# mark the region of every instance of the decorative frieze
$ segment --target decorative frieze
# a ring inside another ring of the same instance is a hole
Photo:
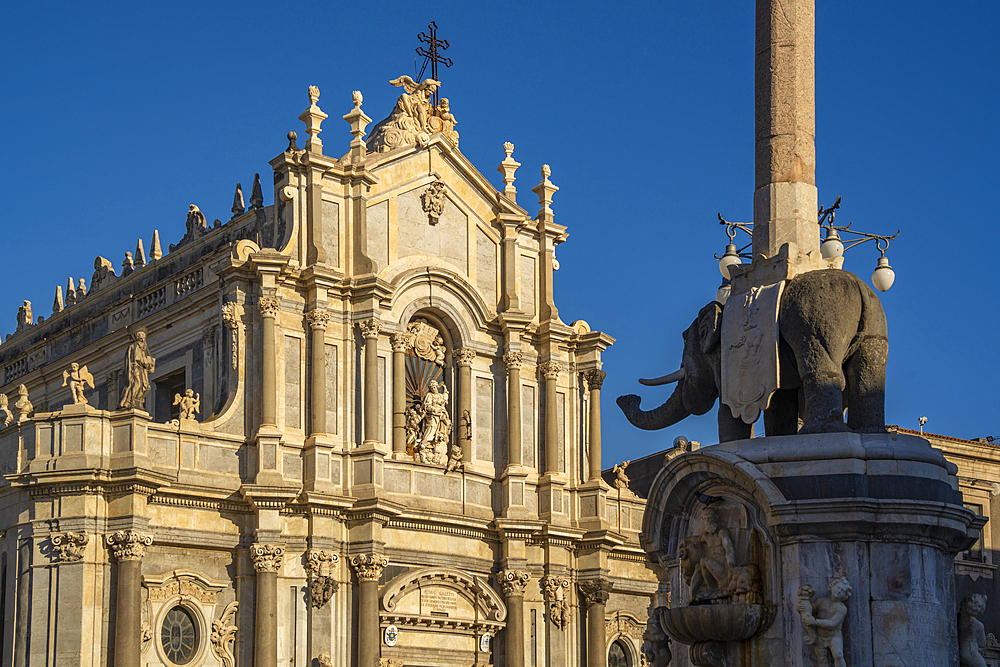
[[[359,322],[358,325],[364,338],[369,339],[377,339],[383,327],[382,323],[374,319]]]
[[[369,554],[360,554],[352,557],[349,562],[356,573],[360,581],[378,581],[384,568],[388,565],[388,560],[384,556],[374,553]]]
[[[509,372],[511,369],[520,369],[523,362],[523,352],[512,350],[507,352],[503,356],[503,360]]]
[[[601,370],[590,370],[584,373],[584,376],[591,390],[600,390],[607,373]]]
[[[177,596],[196,600],[204,604],[216,604],[216,591],[207,590],[194,581],[186,579],[180,579],[174,578],[158,586],[148,585],[148,599],[152,602],[161,602]]]
[[[250,553],[254,568],[258,572],[277,572],[281,566],[284,552],[284,548],[282,545],[255,543],[251,547]]]
[[[519,570],[503,570],[498,575],[499,582],[503,590],[506,597],[517,596],[523,596],[527,585],[530,579],[530,575],[528,572]]]
[[[107,536],[106,542],[112,553],[118,561],[133,560],[140,560],[145,556],[147,548],[153,543],[153,535],[142,533],[133,529],[119,531]]]
[[[568,578],[549,575],[541,579],[545,598],[548,604],[550,619],[557,628],[564,629],[569,621],[569,606],[566,597],[571,582]]]
[[[85,547],[89,542],[89,536],[84,532],[67,532],[63,533],[55,533],[50,538],[53,548],[53,552],[58,562],[75,562],[83,559]]]
[[[586,606],[597,604],[605,605],[609,598],[612,587],[610,582],[603,580],[587,580],[578,582],[578,588]]]
[[[210,640],[214,652],[224,667],[235,667],[235,658],[233,650],[236,635],[239,627],[234,623],[239,604],[239,601],[233,601],[226,606],[220,618],[212,622],[212,629]]]
[[[321,330],[327,327],[332,316],[332,315],[328,310],[314,309],[306,314],[306,319],[312,330]]]

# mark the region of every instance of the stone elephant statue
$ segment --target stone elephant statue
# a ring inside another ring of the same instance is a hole
[[[846,431],[865,432],[884,432],[884,391],[888,348],[886,319],[882,305],[873,290],[854,274],[837,268],[807,272],[793,278],[784,288],[778,310],[779,364],[778,388],[764,413],[765,430],[769,436]],[[656,385],[678,382],[672,394],[661,406],[649,411],[641,410],[639,395],[620,396],[616,402],[634,426],[651,431],[668,427],[688,416],[708,413],[721,394],[721,328],[724,305],[714,301],[701,309],[697,318],[685,332],[682,365],[678,371],[654,380],[640,380],[643,384]],[[752,428],[720,401],[718,416],[720,443],[752,437]],[[847,407],[847,424],[843,419]]]

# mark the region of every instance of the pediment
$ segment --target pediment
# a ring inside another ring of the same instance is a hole
[[[384,611],[391,615],[416,619],[447,619],[448,623],[485,621],[502,622],[506,616],[506,608],[499,594],[489,586],[485,577],[469,574],[457,569],[434,567],[412,570],[399,576],[387,585],[382,596],[382,606]]]

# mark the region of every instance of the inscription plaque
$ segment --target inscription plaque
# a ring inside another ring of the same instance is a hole
[[[429,614],[452,613],[457,611],[458,605],[458,596],[457,592],[449,589],[438,587],[421,590],[421,598],[422,614]]]
[[[950,615],[938,604],[910,602],[873,601],[872,605],[873,653],[874,664],[884,667],[908,667],[912,665],[940,665],[951,664],[948,653],[949,637],[955,633],[955,628],[949,624]]]

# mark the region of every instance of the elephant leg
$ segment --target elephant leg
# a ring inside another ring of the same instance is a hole
[[[799,424],[799,389],[779,389],[771,397],[768,409],[764,413],[764,421],[766,436],[793,435],[798,432]]]
[[[724,404],[720,401],[718,416],[719,443],[753,438],[753,425],[747,424],[739,417],[734,417],[729,406]]]
[[[885,395],[885,379],[888,348],[888,341],[882,337],[868,336],[861,344],[859,348],[849,359],[846,365],[848,393],[848,426],[856,432],[875,433],[885,431],[885,417],[884,413]]]
[[[827,350],[819,336],[802,341],[795,351],[797,364],[800,371],[805,400],[805,410],[804,423],[799,433],[808,433],[846,432],[851,430],[843,420],[843,394],[846,382],[840,360],[844,358],[837,350]]]

